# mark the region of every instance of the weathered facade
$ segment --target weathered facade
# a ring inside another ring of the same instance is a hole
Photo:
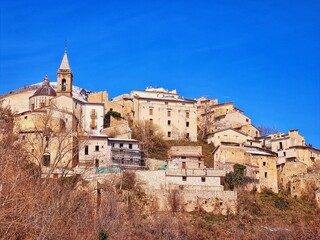
[[[245,146],[239,145],[232,144],[228,145],[220,145],[215,149],[213,153],[214,165],[214,169],[225,170],[223,171],[229,172],[233,171],[234,164],[240,164],[246,167],[245,171],[245,175],[253,180],[256,184],[258,191],[262,190],[263,188],[267,188],[277,193],[278,191],[278,178],[276,164],[276,154],[270,151],[265,150],[261,148],[252,146]]]
[[[193,100],[185,99],[180,97],[175,90],[169,91],[162,88],[148,88],[144,91],[131,91],[131,95],[123,95],[114,99],[114,103],[122,104],[123,108],[123,115],[129,121],[137,122],[142,121],[146,121],[158,126],[163,133],[165,139],[169,140],[188,139],[192,141],[197,141],[197,115],[196,102]]]

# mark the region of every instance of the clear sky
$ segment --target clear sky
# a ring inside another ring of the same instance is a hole
[[[274,127],[283,132],[297,128],[306,138],[306,142],[320,149],[320,1],[316,0],[285,1],[263,0],[157,1],[41,1],[1,0],[0,59],[0,94],[27,85],[40,82],[47,73],[51,81],[56,81],[56,73],[63,55],[65,38],[67,40],[69,61],[74,75],[74,84],[93,91],[108,90],[110,98],[135,89],[143,89],[147,86],[162,87],[170,90],[175,89],[183,96],[187,98],[205,97],[218,99],[220,103],[232,101],[252,119],[253,124]]]

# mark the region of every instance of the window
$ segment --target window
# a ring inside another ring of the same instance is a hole
[[[201,182],[206,182],[206,178],[205,177],[201,177]]]
[[[123,148],[123,143],[120,143],[120,148]]]
[[[266,166],[266,162],[263,162],[263,166]]]
[[[182,169],[186,169],[186,162],[182,162]]]
[[[286,152],[283,152],[283,156],[286,156]]]
[[[129,144],[129,149],[132,149],[132,144]]]
[[[95,159],[95,167],[99,167],[99,160],[97,159]]]
[[[62,83],[61,90],[64,91],[66,91],[66,80],[64,79],[63,78]]]
[[[110,145],[113,147],[115,147],[115,144],[113,143]]]
[[[149,119],[149,123],[152,124],[153,124],[153,119]]]
[[[153,115],[153,109],[151,107],[149,110],[149,115]]]
[[[95,147],[95,151],[99,151],[99,145],[96,145]]]
[[[182,181],[187,181],[187,176],[182,176]]]
[[[187,138],[185,139],[189,139],[189,133],[186,133],[185,137]]]
[[[85,145],[85,149],[84,152],[85,150],[85,155],[88,155],[89,153],[89,146],[87,145]]]
[[[186,127],[189,127],[189,122],[186,122]]]
[[[189,118],[189,114],[190,114],[188,110],[186,113],[186,118]]]
[[[50,165],[50,154],[49,153],[45,153],[43,156],[43,166],[49,167]]]
[[[267,178],[267,172],[264,173],[265,178]]]
[[[168,110],[167,112],[167,116],[170,117],[171,117],[171,110]]]
[[[97,117],[96,110],[95,109],[91,109],[91,118],[96,118]]]
[[[170,130],[167,134],[167,135],[170,139],[171,136],[171,134]]]
[[[166,105],[168,105],[168,102],[165,102]]]
[[[282,142],[279,142],[279,149],[282,150],[283,149],[283,145]]]
[[[171,124],[171,120],[168,120],[168,126],[172,125]]]
[[[250,119],[246,118],[246,122],[249,122],[249,120]]]

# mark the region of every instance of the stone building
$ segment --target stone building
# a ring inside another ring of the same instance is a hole
[[[218,190],[222,191],[223,187],[221,183],[221,178],[225,176],[225,171],[221,171],[207,168],[205,167],[202,152],[202,146],[172,146],[169,152],[170,159],[167,162],[166,174],[166,178],[167,184],[174,188],[184,188],[201,189],[204,187],[209,190]]]
[[[197,141],[197,115],[196,102],[193,100],[186,99],[179,96],[175,90],[169,91],[162,88],[151,88],[151,87],[142,92],[137,90],[131,91],[130,95],[126,94],[117,97],[112,100],[115,103],[122,105],[122,114],[127,120],[132,122],[147,121],[158,126],[163,133],[165,139],[169,140],[188,139],[192,141]]]
[[[103,128],[104,110],[104,104],[99,102],[87,102],[83,96],[73,88],[73,74],[70,67],[67,52],[65,51],[59,68],[57,74],[57,83],[51,84],[47,76],[44,78],[43,83],[25,87],[1,96],[5,105],[10,105],[15,112],[15,130],[20,134],[20,138],[27,143],[26,145],[34,161],[44,170],[50,173],[59,172],[59,168],[73,168],[79,165],[85,165],[100,164],[105,163],[107,156],[106,151],[99,151],[101,156],[98,158],[96,153],[92,151],[92,156],[88,157],[86,153],[86,147],[99,146],[106,149],[107,138],[100,133]]]
[[[267,188],[277,193],[278,191],[278,178],[276,161],[277,161],[276,153],[258,147],[245,145],[245,146],[233,143],[229,144],[222,144],[215,148],[213,155],[214,165],[214,169],[227,171],[227,173],[233,171],[234,164],[240,164],[246,166],[245,172],[245,176],[250,178],[255,184],[259,192],[263,188]]]
[[[208,144],[212,143],[215,145],[213,146],[218,146],[222,143],[227,143],[246,144],[248,141],[254,139],[248,135],[247,134],[240,131],[236,130],[232,128],[225,128],[227,129],[218,130],[214,132],[207,134],[207,138],[206,136],[207,142]]]
[[[245,115],[242,110],[236,108],[232,102],[218,104],[217,101],[213,101],[197,100],[198,107],[198,128],[201,133],[203,137],[214,132],[228,128],[232,128],[245,133],[253,138],[260,136],[260,130],[251,123],[251,119]]]

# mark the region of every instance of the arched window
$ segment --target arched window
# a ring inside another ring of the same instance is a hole
[[[66,91],[66,81],[64,78],[62,81],[62,85],[61,89],[62,91]]]

